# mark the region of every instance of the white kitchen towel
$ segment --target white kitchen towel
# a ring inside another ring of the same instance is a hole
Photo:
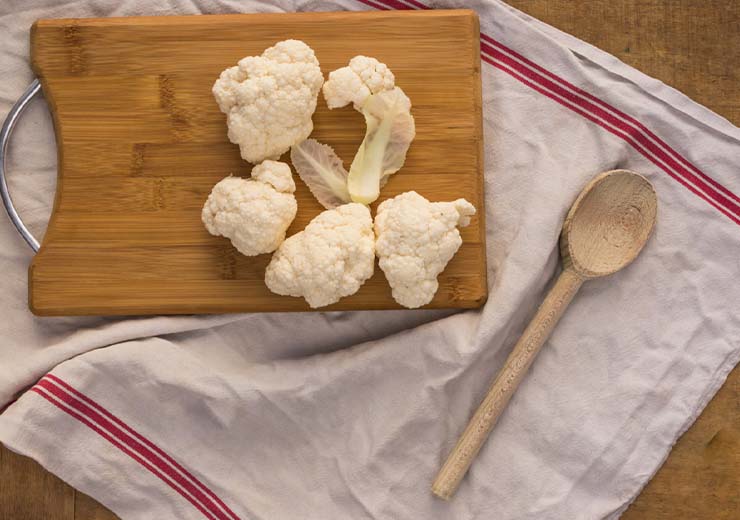
[[[32,255],[7,221],[0,223],[0,268],[4,274],[0,303],[0,405],[9,405],[0,418],[0,441],[41,464],[126,519],[544,519],[592,519],[618,516],[662,463],[678,436],[691,424],[740,358],[740,293],[739,192],[740,129],[677,92],[608,55],[494,0],[463,3],[481,15],[490,297],[483,309],[462,312],[396,311],[106,319],[35,318],[26,309],[26,269]],[[531,369],[451,503],[434,499],[429,489],[432,478],[544,294],[557,269],[559,228],[570,204],[591,176],[614,167],[641,171],[655,184],[660,201],[656,232],[639,258],[621,273],[585,284]],[[27,29],[37,17],[59,17],[427,7],[417,0],[273,1],[107,1],[6,0],[0,7],[1,102],[5,112],[30,80]],[[22,214],[40,235],[53,192],[54,152],[50,118],[37,102],[22,124],[11,150],[11,187]],[[464,2],[433,2],[435,8],[459,6]]]

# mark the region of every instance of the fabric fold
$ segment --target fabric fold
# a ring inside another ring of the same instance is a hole
[[[36,461],[124,518],[303,519],[349,518],[506,519],[616,518],[629,505],[740,359],[740,320],[733,303],[740,301],[740,286],[728,282],[739,274],[740,179],[737,175],[740,130],[672,89],[615,59],[496,0],[466,2],[480,14],[484,111],[486,212],[490,296],[484,308],[468,311],[408,311],[160,317],[127,320],[32,317],[26,307],[26,268],[31,255],[9,224],[0,226],[0,267],[6,275],[0,300],[0,407],[30,387],[0,415],[0,442]],[[564,215],[581,188],[598,172],[625,167],[648,176],[660,199],[656,231],[640,257],[622,272],[585,284],[530,370],[451,503],[439,501],[429,491],[430,482],[558,272],[558,236]],[[420,2],[415,0],[195,1],[189,3],[82,0],[59,6],[46,0],[0,6],[2,65],[12,80],[0,85],[3,114],[29,78],[26,28],[38,17],[460,7],[460,2]],[[18,133],[11,151],[11,189],[23,208],[34,231],[42,230],[53,195],[54,150],[49,118],[36,109]]]

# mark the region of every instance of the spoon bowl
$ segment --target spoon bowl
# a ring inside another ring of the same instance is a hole
[[[583,279],[587,279],[609,275],[623,268],[635,259],[647,241],[654,227],[657,213],[657,199],[655,191],[650,182],[639,174],[626,170],[613,170],[598,175],[583,189],[571,208],[566,218],[561,235],[561,253],[565,269],[571,269]]]

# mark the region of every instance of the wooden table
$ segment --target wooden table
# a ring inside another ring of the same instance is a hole
[[[740,3],[735,0],[705,0],[701,2],[678,0],[509,0],[510,4],[540,19],[612,53],[627,63],[677,88],[740,126],[740,23]],[[698,420],[678,442],[664,465],[623,517],[628,520],[695,519],[736,519],[740,507],[740,369],[736,368]],[[98,503],[67,485],[30,460],[0,448],[0,520],[103,520],[117,518]]]

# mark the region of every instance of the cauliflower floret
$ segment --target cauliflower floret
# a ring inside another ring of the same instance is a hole
[[[351,59],[348,66],[333,71],[329,74],[329,78],[323,86],[323,93],[329,109],[344,107],[352,101],[356,110],[360,110],[367,97],[384,90],[391,90],[395,85],[395,77],[388,67],[374,58],[360,55]]]
[[[295,186],[289,166],[284,163],[268,160],[254,167],[249,180],[231,176],[224,178],[214,186],[203,208],[201,217],[206,228],[211,235],[228,237],[239,252],[247,256],[253,256],[274,251],[285,239],[286,231],[296,216],[297,204],[294,194]]]
[[[366,206],[356,203],[349,203],[321,213],[311,221],[304,230],[288,238],[275,253],[266,270],[265,282],[269,289],[278,294],[304,298],[313,309],[337,302],[340,298],[354,294],[374,272],[374,237],[370,212]]]
[[[256,164],[266,158],[276,159],[293,145],[304,141],[313,130],[312,116],[316,108],[317,96],[323,82],[323,76],[313,50],[300,40],[284,40],[265,50],[261,56],[246,57],[239,61],[238,65],[224,70],[213,86],[212,92],[222,112],[227,115],[228,137],[231,142],[239,145],[242,158]]]
[[[376,237],[376,251],[380,265],[392,289],[392,295],[399,304],[409,308],[417,308],[430,302],[438,289],[437,278],[458,250],[462,242],[457,226],[466,227],[476,211],[474,206],[464,199],[448,202],[431,202],[414,191],[410,191],[383,202],[378,207],[374,225]]]

